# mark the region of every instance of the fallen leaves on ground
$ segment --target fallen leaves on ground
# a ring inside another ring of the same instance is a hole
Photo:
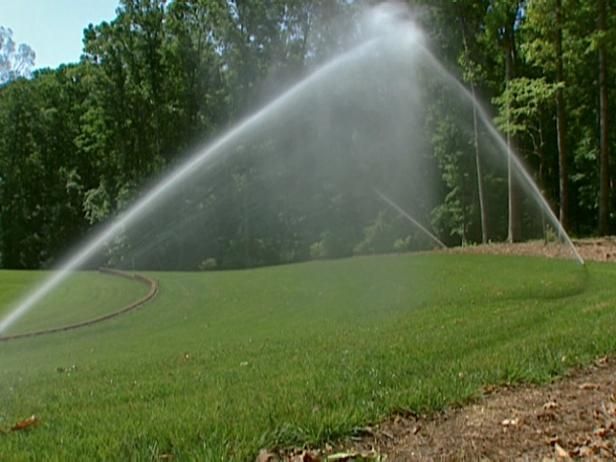
[[[22,431],[28,429],[37,425],[40,423],[40,419],[37,416],[33,415],[32,416],[21,421],[17,423],[9,429],[13,432],[18,431]]]
[[[597,390],[601,387],[597,384],[592,383],[588,382],[586,382],[578,386],[582,390]]]
[[[380,462],[386,459],[374,450],[353,450],[338,452],[334,452],[330,445],[326,450],[292,450],[278,453],[262,450],[256,458],[256,462]]]
[[[571,457],[568,451],[567,451],[563,448],[557,443],[554,444],[554,449],[556,457],[560,459],[570,460],[572,458]]]
[[[557,462],[587,458],[591,460],[616,460],[616,361],[612,358],[601,357],[587,369],[573,372],[564,378],[544,387],[530,386],[497,388],[476,403],[463,408],[451,409],[430,417],[421,415],[395,416],[380,424],[356,430],[353,435],[335,445],[336,449],[342,456],[342,461],[360,460],[376,461],[441,460],[445,461],[468,460],[532,460]],[[259,462],[295,462],[309,459],[283,457]],[[335,453],[330,448],[317,453],[323,462],[330,460],[324,456]],[[360,459],[361,451],[373,451],[373,458]]]
[[[501,423],[502,426],[506,427],[513,426],[517,426],[519,423],[519,418],[512,418],[510,419],[504,419]]]

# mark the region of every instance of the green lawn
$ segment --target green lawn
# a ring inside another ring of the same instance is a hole
[[[161,454],[172,454],[176,460],[252,460],[260,448],[322,442],[349,433],[354,427],[379,420],[397,410],[432,411],[477,397],[483,384],[545,382],[574,365],[585,363],[595,356],[616,352],[616,265],[590,264],[585,269],[569,262],[520,257],[427,254],[371,257],[221,273],[154,273],[161,285],[159,298],[128,315],[76,331],[0,344],[0,428],[34,414],[43,422],[31,431],[0,435],[0,460],[157,460]],[[109,276],[90,275],[79,284],[72,284],[74,300],[80,300],[97,284],[116,284]],[[0,273],[0,288],[24,280],[40,277],[33,273]],[[63,302],[61,310],[72,311],[72,304]],[[32,318],[45,316],[42,309],[32,313]]]
[[[108,275],[96,272],[80,272],[71,276],[32,311],[21,318],[12,326],[6,334],[16,334],[75,323],[100,316],[122,308],[133,302],[146,294],[148,288],[127,279]],[[0,271],[0,316],[4,315],[14,305],[16,300],[20,300],[26,292],[45,277],[45,272]]]

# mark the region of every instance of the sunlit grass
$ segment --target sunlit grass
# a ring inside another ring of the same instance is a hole
[[[78,272],[68,277],[66,281],[11,326],[5,335],[36,331],[48,328],[54,328],[91,319],[120,309],[143,296],[148,291],[145,286],[120,277],[89,271],[91,272]],[[47,274],[43,272],[7,271],[0,271],[0,317],[4,315],[17,304],[38,281],[42,281]]]
[[[0,435],[0,454],[7,459],[65,460],[69,459],[148,460],[169,453],[177,460],[250,460],[263,447],[322,443],[402,409],[430,412],[477,397],[483,384],[546,382],[569,367],[616,349],[616,267],[592,263],[586,270],[572,263],[531,258],[459,255],[411,255],[358,258],[243,271],[212,273],[156,273],[162,287],[158,298],[136,312],[82,330],[0,344],[0,428],[36,413],[43,423],[32,431]],[[95,279],[76,286],[86,293]]]

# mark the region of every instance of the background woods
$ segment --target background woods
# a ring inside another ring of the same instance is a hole
[[[79,63],[31,72],[35,53],[26,46],[15,46],[9,29],[0,28],[0,266],[6,268],[35,268],[49,266],[90,229],[118,213],[148,183],[198,145],[258,107],[353,40],[352,35],[337,36],[340,21],[352,23],[362,2],[349,0],[290,1],[196,0],[122,0],[114,20],[85,28],[83,38],[83,55]],[[616,197],[612,187],[616,174],[612,159],[616,152],[616,117],[609,115],[616,102],[616,0],[419,0],[410,2],[437,55],[484,105],[512,148],[516,150],[566,228],[576,235],[609,234],[615,225]],[[190,269],[242,267],[362,253],[401,251],[425,247],[427,242],[411,231],[385,203],[368,204],[362,219],[345,220],[345,196],[333,188],[304,184],[304,194],[326,198],[329,207],[307,226],[307,218],[254,180],[263,176],[262,168],[245,155],[219,173],[228,179],[224,194],[209,194],[203,219],[214,237],[204,244],[207,260],[184,259],[177,266]],[[431,103],[433,114],[430,156],[441,175],[437,196],[427,213],[427,221],[444,242],[455,244],[501,239],[525,239],[515,185],[501,183],[480,160],[481,143],[476,108],[470,137],[460,133],[449,113],[455,111],[435,94]],[[273,205],[257,219],[251,216],[249,202],[262,200]],[[509,199],[496,210],[487,209],[488,196],[496,192]]]

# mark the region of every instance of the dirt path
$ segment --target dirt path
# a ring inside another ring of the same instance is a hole
[[[360,460],[377,461],[473,461],[478,460],[561,461],[575,459],[602,460],[616,460],[616,358],[598,358],[593,365],[583,370],[576,371],[545,387],[528,386],[505,389],[486,390],[484,398],[474,404],[463,408],[446,411],[433,417],[397,416],[377,426],[364,429],[362,438],[350,439],[335,447],[329,447],[319,451],[299,451],[283,454],[261,453],[257,462],[280,460],[310,462],[331,460],[342,461]],[[520,244],[496,244],[447,250],[447,252],[490,253],[518,255],[538,255],[550,257],[563,257],[562,247],[535,242]],[[616,261],[616,238],[576,241],[576,247],[585,260]]]
[[[72,330],[89,326],[114,318],[134,310],[148,302],[157,296],[159,289],[159,285],[157,281],[142,275],[124,272],[105,268],[98,270],[103,274],[130,279],[138,283],[146,285],[149,289],[146,295],[118,310],[105,315],[72,324],[35,331],[6,336],[0,336],[0,342],[9,341],[31,337]]]

